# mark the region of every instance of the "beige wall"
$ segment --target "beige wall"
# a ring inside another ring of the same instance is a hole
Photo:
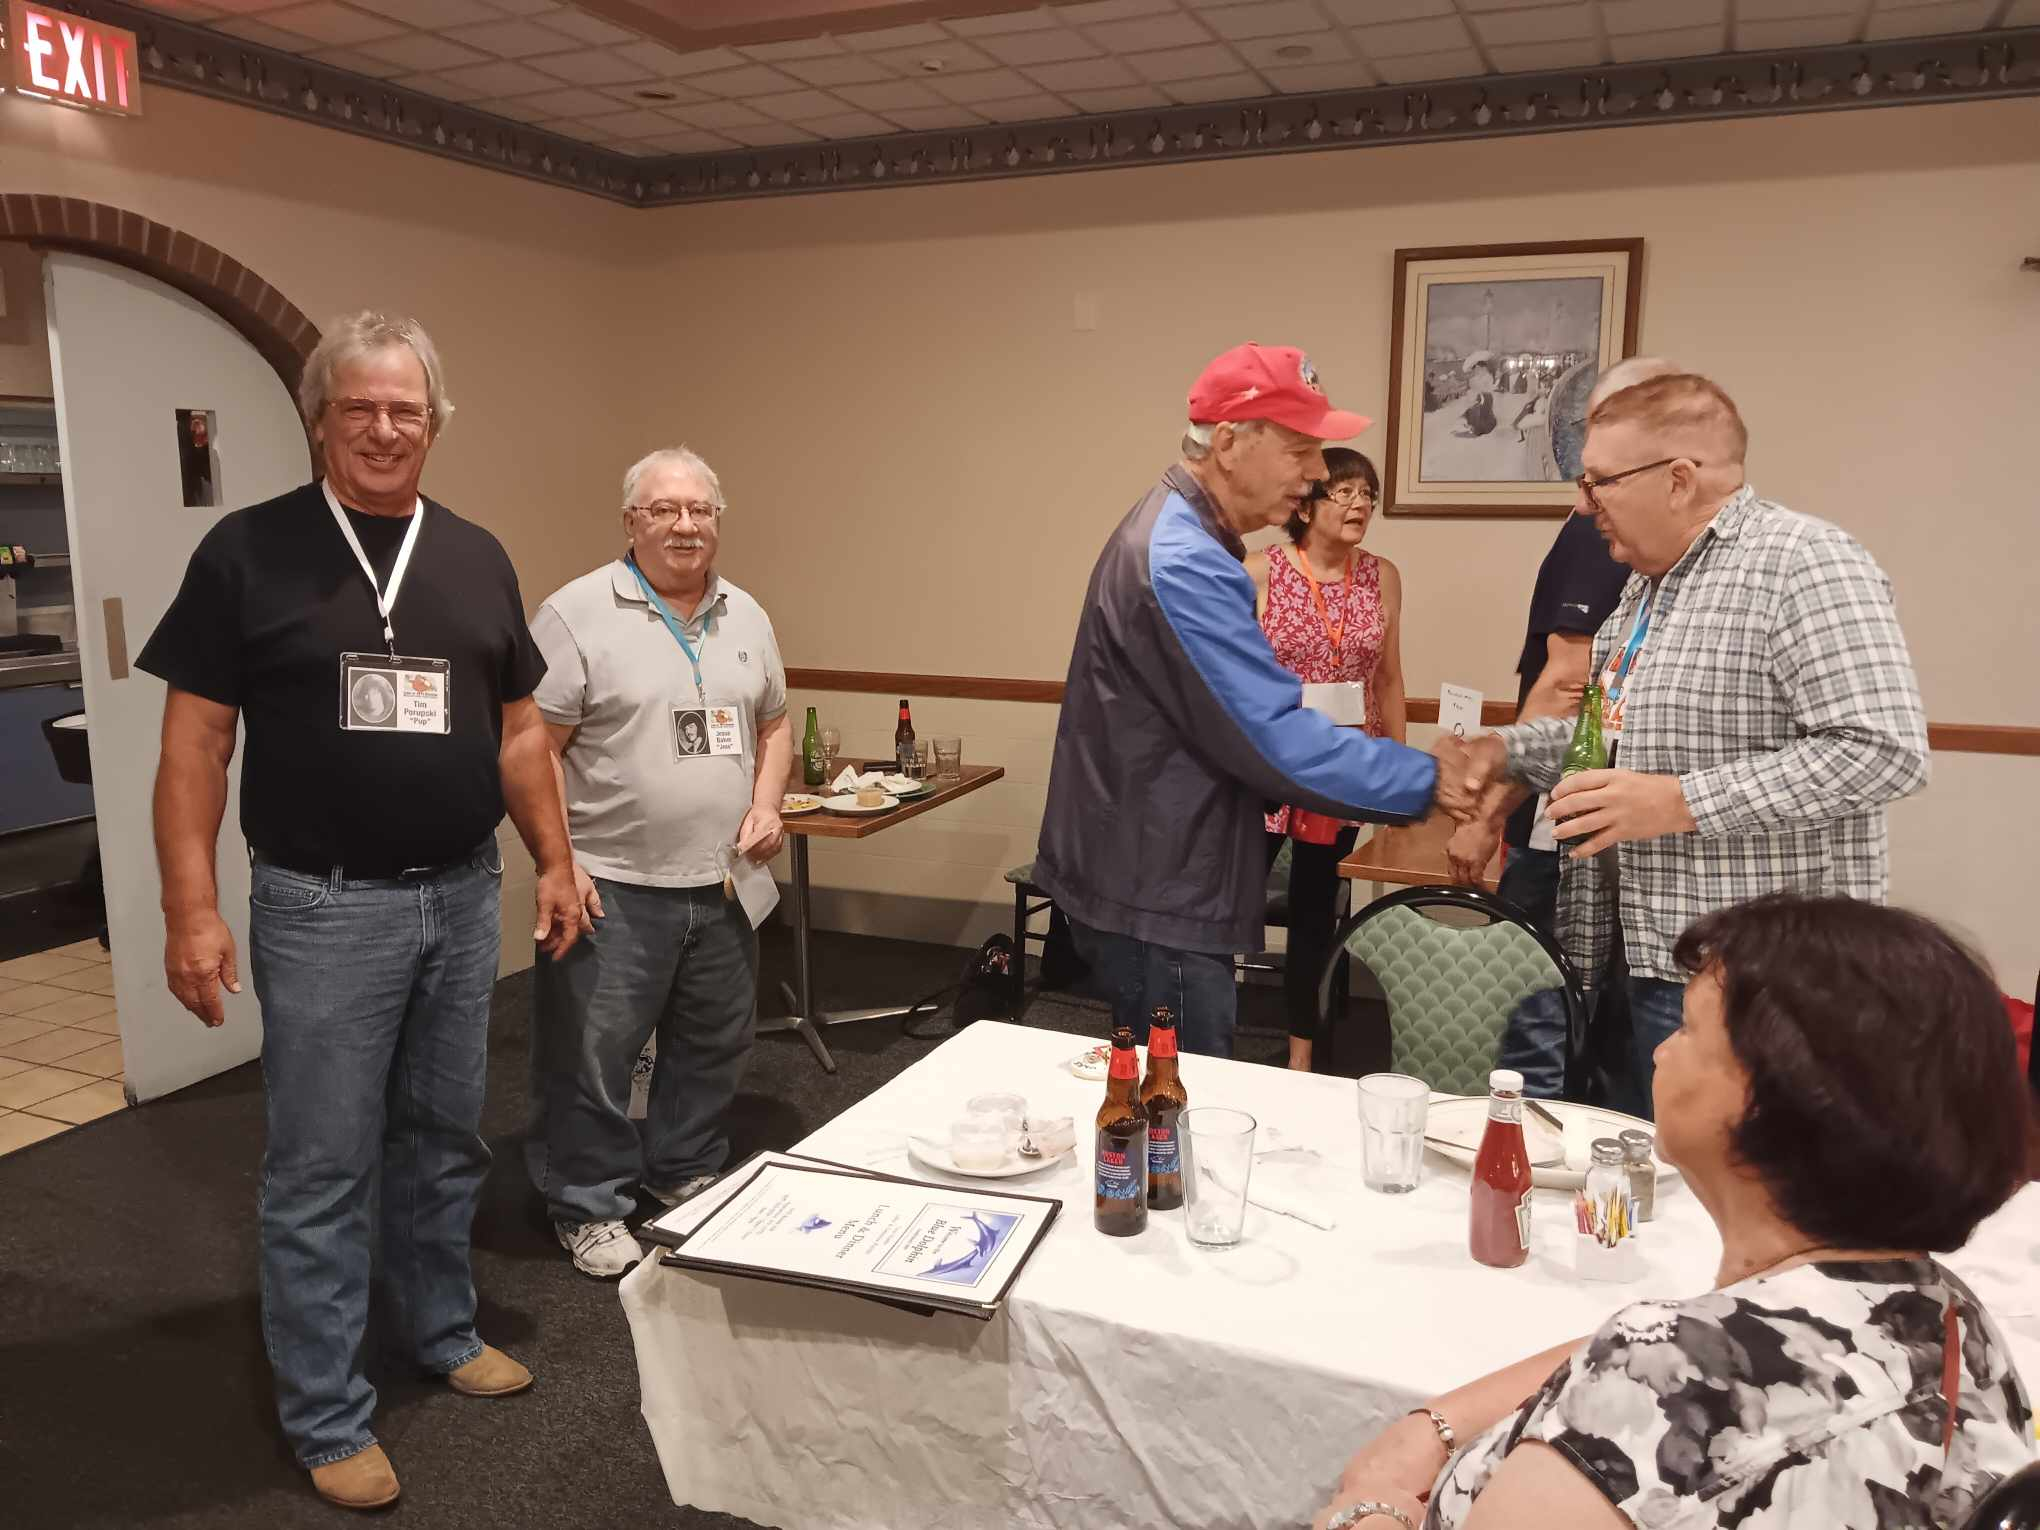
[[[51,382],[40,259],[34,252],[22,245],[0,243],[0,332],[0,396],[45,398],[51,395]]]

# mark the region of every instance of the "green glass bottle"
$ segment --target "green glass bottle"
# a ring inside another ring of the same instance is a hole
[[[1590,682],[1585,688],[1581,707],[1573,734],[1564,756],[1561,774],[1567,777],[1582,771],[1607,769],[1608,757],[1602,730],[1603,702],[1601,686]]]
[[[812,789],[824,785],[825,765],[816,708],[808,707],[802,747],[802,776],[804,785]]]

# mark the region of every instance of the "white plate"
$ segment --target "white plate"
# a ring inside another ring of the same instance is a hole
[[[823,797],[821,805],[829,811],[846,814],[867,816],[896,808],[900,805],[898,797],[887,794],[879,805],[872,807],[859,806],[853,793],[847,795]]]
[[[1425,1125],[1426,1148],[1470,1170],[1474,1164],[1487,1123],[1488,1101],[1485,1096],[1431,1101]],[[1585,1183],[1585,1166],[1570,1168],[1563,1161],[1563,1143],[1551,1127],[1526,1110],[1523,1121],[1526,1145],[1531,1159],[1534,1186],[1575,1190]],[[1653,1124],[1620,1112],[1565,1101],[1539,1100],[1539,1104],[1563,1121],[1585,1122],[1588,1138],[1617,1137],[1624,1130],[1639,1129],[1656,1134]],[[1677,1173],[1675,1168],[1657,1159],[1657,1175],[1661,1182]]]
[[[782,797],[781,817],[799,815],[821,810],[823,803],[822,797],[815,793],[789,793]]]
[[[1015,1151],[1009,1149],[1005,1162],[997,1168],[988,1170],[964,1169],[956,1165],[947,1142],[909,1134],[907,1144],[910,1155],[927,1166],[947,1173],[976,1178],[1011,1178],[1054,1166],[1074,1151],[1074,1145],[1052,1154],[1046,1153],[1036,1158],[1023,1158]]]

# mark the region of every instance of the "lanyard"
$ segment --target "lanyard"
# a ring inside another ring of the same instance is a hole
[[[1346,614],[1343,610],[1338,621],[1334,622],[1318,581],[1310,569],[1307,554],[1298,548],[1296,555],[1296,564],[1309,586],[1317,610],[1329,641],[1334,665],[1341,665]],[[1349,608],[1352,583],[1353,559],[1349,552],[1346,569],[1344,590],[1346,603]]]
[[[347,544],[368,580],[383,621],[383,633],[390,658],[397,658],[391,615],[425,516],[422,498],[415,501],[410,523],[391,573],[387,589],[378,586],[373,568],[349,520],[329,483],[322,480],[322,488],[331,513]]]
[[[1648,591],[1641,605],[1616,671],[1614,682],[1607,690],[1607,698],[1610,702],[1619,701],[1623,695],[1627,676],[1649,629],[1657,589],[1654,584]]]
[[[705,651],[706,641],[713,628],[713,615],[705,619],[700,650],[690,644],[681,624],[649,582],[633,556],[627,556],[626,560],[649,603],[680,647],[690,663],[699,699],[706,703],[705,685],[700,663],[700,653]]]

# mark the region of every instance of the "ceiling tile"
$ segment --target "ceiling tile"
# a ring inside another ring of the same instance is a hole
[[[642,110],[604,116],[591,123],[608,137],[636,140],[666,135],[673,131],[674,121],[660,112]]]
[[[936,44],[894,51],[875,52],[863,55],[870,61],[899,74],[914,75],[926,72],[924,65],[931,61],[939,63],[942,72],[959,73],[994,67],[996,61],[986,53],[961,41],[950,39]]]
[[[1088,3],[1068,3],[1055,5],[1055,14],[1066,24],[1085,26],[1122,20],[1171,11],[1175,8],[1171,0],[1088,0]]]
[[[1377,76],[1364,61],[1355,58],[1332,63],[1265,69],[1261,72],[1278,91],[1291,94],[1340,91],[1367,88],[1379,83]]]
[[[221,6],[215,4],[201,3],[197,0],[152,0],[150,9],[179,19],[202,22],[222,14]],[[384,3],[396,3],[396,0],[384,0]]]
[[[310,40],[246,16],[210,23],[212,29],[252,43],[286,52],[304,51],[315,45]]]
[[[657,79],[644,79],[626,83],[597,86],[600,94],[629,106],[653,105],[660,106],[691,103],[711,98],[676,81]]]
[[[1235,50],[1250,64],[1259,69],[1294,68],[1349,59],[1355,55],[1343,32],[1326,31],[1300,35],[1259,38],[1235,43]]]
[[[586,89],[556,89],[518,98],[516,103],[541,117],[567,117],[586,118],[602,115],[617,104],[604,93]]]
[[[1857,0],[1738,0],[1735,11],[1737,22],[1849,14],[1852,19],[1863,8]]]
[[[1734,27],[1734,46],[1741,51],[1760,51],[1846,43],[1855,39],[1857,22],[1853,16],[1827,16],[1763,21],[1739,20]]]
[[[386,78],[405,72],[403,68],[352,49],[338,48],[314,50],[309,56],[316,61],[332,67],[375,78]]]
[[[314,0],[314,3],[292,5],[263,14],[266,23],[331,46],[344,46],[397,34],[404,29],[386,18],[360,12],[328,0]]]
[[[497,10],[520,16],[528,16],[557,11],[560,7],[556,0],[489,0],[490,4]]]
[[[1880,40],[1972,31],[1985,27],[1997,6],[1997,0],[1955,0],[1955,3],[1879,7],[1870,16],[1864,40]]]
[[[470,65],[439,72],[442,79],[482,96],[503,96],[543,89],[555,83],[552,78],[518,62],[501,60],[492,62]]]
[[[1472,77],[1484,73],[1479,55],[1470,48],[1375,59],[1374,64],[1385,83],[1396,84],[1427,82]]]
[[[1066,102],[1051,94],[1036,93],[1029,95],[992,102],[975,103],[974,109],[994,122],[1011,123],[1053,119],[1070,115],[1070,109]]]
[[[603,46],[638,40],[638,34],[601,19],[570,8],[563,9],[545,14],[545,25],[587,45]]]
[[[1110,51],[1121,53],[1182,47],[1209,41],[1211,33],[1187,14],[1168,15],[1092,26],[1085,29],[1092,39]]]
[[[1231,40],[1249,39],[1322,30],[1330,25],[1323,13],[1309,0],[1268,0],[1268,3],[1233,6],[1201,12],[1201,20],[1221,37]]]
[[[766,125],[772,119],[742,103],[731,101],[717,101],[672,109],[669,115],[694,126],[719,131],[741,126],[756,127]]]
[[[475,109],[522,123],[536,123],[558,117],[558,112],[535,105],[537,97],[513,97],[509,98],[484,98],[471,103]]]
[[[1219,44],[1208,44],[1203,46],[1127,56],[1127,61],[1144,78],[1155,82],[1208,76],[1235,71],[1238,66],[1237,56],[1228,48]]]
[[[1170,103],[1168,98],[1153,86],[1140,85],[1114,90],[1065,92],[1065,96],[1080,112],[1101,114],[1166,108]]]
[[[575,47],[574,41],[532,20],[499,20],[494,22],[449,29],[442,35],[479,51],[501,58],[523,58],[538,54],[561,53]]]
[[[952,40],[940,27],[930,22],[906,25],[841,35],[839,39],[845,47],[857,52],[875,52],[899,48],[937,46]]]
[[[1040,65],[1028,69],[1024,72],[1044,89],[1060,92],[1072,90],[1102,90],[1137,84],[1137,78],[1123,61],[1114,57],[1065,61]]]
[[[977,45],[999,63],[1022,66],[1096,57],[1103,51],[1078,33],[1065,28],[1046,30],[981,40]]]
[[[972,104],[981,101],[1002,99],[1030,93],[1033,88],[1027,79],[1011,70],[996,69],[957,76],[932,76],[925,82],[950,101]]]
[[[2008,27],[2040,26],[2040,0],[2014,0],[2013,4],[2002,20],[2001,26]]]
[[[801,89],[750,98],[749,105],[773,118],[787,121],[832,114],[842,109],[842,103],[828,93],[812,89]]]
[[[1360,27],[1355,34],[1363,53],[1374,59],[1434,53],[1471,46],[1471,39],[1464,24],[1454,17]]]
[[[762,65],[750,65],[742,68],[686,77],[691,87],[716,97],[736,97],[761,94],[772,94],[792,88],[794,83],[787,75]]]
[[[666,157],[668,151],[648,140],[636,142],[625,143],[617,145],[617,152],[641,160],[651,160]]]
[[[1611,51],[1616,62],[1629,63],[1708,55],[1726,51],[1726,24],[1717,22],[1712,25],[1670,29],[1653,32],[1615,35],[1611,40]]]
[[[1550,0],[1459,0],[1460,8],[1469,12],[1487,12],[1518,9],[1534,9],[1550,3]]]
[[[888,71],[866,58],[844,56],[784,62],[780,67],[782,72],[808,84],[827,87],[843,84],[878,81],[893,77]]]
[[[1474,19],[1474,28],[1483,42],[1492,46],[1561,41],[1593,37],[1596,31],[1592,8],[1583,2],[1522,11],[1509,11],[1482,15]]]
[[[581,85],[602,85],[649,77],[645,69],[616,50],[589,50],[529,59],[531,66],[559,79]]]
[[[943,23],[946,29],[956,35],[972,39],[1025,32],[1058,26],[1059,22],[1055,14],[1045,8],[990,16],[952,19]]]
[[[836,89],[833,94],[858,109],[889,113],[895,109],[921,107],[939,107],[945,105],[945,98],[918,81],[891,80],[874,83],[845,85]],[[774,115],[790,115],[793,121],[827,115],[842,109],[840,104],[830,104],[800,113]]]
[[[938,107],[925,107],[898,109],[888,112],[887,116],[900,127],[912,131],[941,131],[982,125],[986,119],[967,108],[951,104]]]
[[[1171,82],[1161,88],[1176,101],[1183,104],[1203,103],[1247,99],[1265,94],[1265,89],[1258,76],[1248,71],[1219,76]]]
[[[1593,37],[1572,40],[1489,47],[1488,56],[1494,68],[1501,73],[1530,73],[1596,66],[1606,62],[1602,43]]]
[[[731,49],[723,48],[683,53],[649,42],[620,45],[611,51],[637,64],[657,77],[665,79],[682,78],[701,73],[744,66],[749,61]]]
[[[1337,22],[1354,26],[1384,23],[1450,15],[1453,11],[1452,0],[1321,0],[1327,11]]]
[[[839,54],[843,51],[841,46],[833,37],[825,36],[757,44],[743,45],[740,50],[749,58],[763,62],[772,62]]]
[[[825,138],[848,138],[882,136],[892,131],[892,127],[885,119],[866,113],[847,113],[809,120],[799,125]]]
[[[727,136],[744,145],[756,148],[777,147],[818,141],[816,135],[791,123],[773,121],[754,126],[742,126],[727,130]]]
[[[1632,33],[1665,31],[1721,22],[1726,14],[1726,0],[1602,0],[1599,11],[1610,36]]]
[[[678,132],[661,137],[641,141],[644,146],[656,148],[664,152],[676,154],[710,153],[738,146],[733,141],[715,134],[695,130]]]
[[[420,34],[360,45],[358,51],[404,70],[431,70],[484,61],[484,55],[438,36]]]
[[[450,78],[444,74],[427,72],[397,76],[392,83],[405,89],[444,101],[461,104],[480,99],[495,92],[486,91]]]

